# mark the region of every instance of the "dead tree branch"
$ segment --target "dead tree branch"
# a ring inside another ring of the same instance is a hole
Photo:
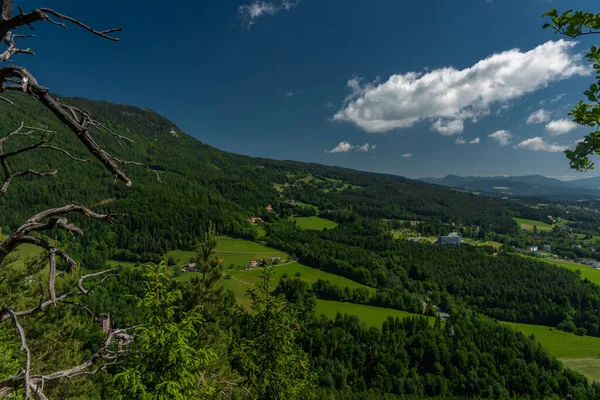
[[[16,156],[27,151],[42,148],[57,151],[69,157],[74,160],[84,162],[86,161],[73,156],[67,151],[56,146],[45,144],[52,140],[54,132],[38,128],[26,127],[22,123],[20,127],[0,139],[0,165],[4,174],[4,181],[0,187],[0,198],[5,194],[9,186],[15,178],[27,175],[46,176],[55,177],[59,170],[44,172],[40,172],[32,169],[28,169],[24,171],[14,172],[9,163],[9,158]],[[5,152],[4,145],[8,139],[18,136],[30,137],[40,132],[42,135],[37,143],[21,147],[15,150]],[[29,130],[23,131],[24,128]]]
[[[110,331],[101,348],[95,353],[81,364],[77,366],[64,370],[45,375],[32,375],[28,372],[21,376],[12,377],[0,382],[0,399],[9,394],[13,391],[25,387],[28,399],[34,399],[31,396],[31,389],[40,400],[47,399],[43,392],[42,385],[46,382],[54,381],[64,379],[71,379],[78,376],[89,374],[94,374],[102,370],[103,366],[101,365],[93,371],[90,371],[91,368],[106,361],[115,360],[120,355],[124,353],[124,348],[133,340],[132,336],[128,334],[126,329],[119,329]],[[25,340],[24,332],[21,340]]]

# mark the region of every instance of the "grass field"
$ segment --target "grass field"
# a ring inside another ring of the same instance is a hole
[[[537,341],[552,354],[559,358],[585,358],[596,357],[600,352],[600,338],[588,336],[578,336],[572,333],[564,332],[557,329],[545,326],[506,322],[500,323],[510,326],[514,329],[520,331],[528,336],[533,334]]]
[[[570,358],[566,359],[561,359],[561,360],[565,366],[586,376],[590,381],[595,382],[600,381],[600,359],[596,358]]]
[[[495,248],[500,248],[502,244],[498,242],[492,241],[488,241],[482,242],[474,239],[466,238],[462,238],[462,242],[475,246],[491,246]]]
[[[302,229],[310,229],[315,230],[332,229],[336,227],[338,223],[315,216],[309,217],[293,217],[292,220],[295,220],[298,227]]]
[[[528,230],[533,230],[533,227],[536,226],[538,230],[543,231],[551,231],[553,227],[552,225],[539,221],[520,218],[513,218],[517,223],[520,227],[521,229]]]
[[[21,268],[25,267],[25,263],[32,260],[36,257],[41,255],[44,252],[40,248],[32,244],[23,244],[18,246],[16,250],[8,257],[12,260],[14,255],[14,262],[10,264],[13,268]]]
[[[397,318],[415,317],[421,315],[398,310],[341,302],[325,300],[318,300],[316,306],[316,312],[318,315],[323,314],[329,318],[334,319],[337,313],[344,313],[356,316],[370,326],[374,326],[380,328],[382,324],[387,318],[389,316]],[[432,317],[427,317],[432,325],[436,319]]]
[[[259,259],[265,259],[270,260],[271,258],[278,257],[283,261],[287,259],[288,255],[283,252],[262,245],[251,241],[240,239],[236,239],[224,236],[219,239],[219,243],[217,248],[217,252],[222,260],[225,267],[227,268],[232,264],[236,267],[247,265],[250,260]],[[174,250],[167,253],[167,257],[173,257],[178,266],[188,263],[191,258],[195,257],[195,253],[191,251]]]
[[[595,358],[600,354],[600,338],[588,336],[578,336],[574,334],[543,326],[508,322],[501,323],[510,326],[514,329],[520,331],[528,336],[533,335],[540,344],[551,353],[561,360],[566,366],[586,376],[593,381],[600,381],[600,359]]]
[[[289,277],[293,277],[298,273],[300,273],[299,278],[309,283],[312,283],[320,279],[330,281],[339,285],[351,288],[365,288],[374,292],[374,289],[338,275],[329,273],[294,262],[295,263],[279,266],[275,266],[273,270],[274,274],[273,279],[274,286],[278,284],[279,280],[284,273],[287,273]],[[245,282],[252,283],[263,274],[260,269],[251,270],[225,271],[233,277]]]
[[[572,271],[580,271],[580,275],[581,279],[587,279],[591,282],[595,284],[600,286],[600,270],[599,270],[576,263],[564,260],[558,259],[540,259],[536,258],[536,260],[540,261],[554,265],[566,268]]]

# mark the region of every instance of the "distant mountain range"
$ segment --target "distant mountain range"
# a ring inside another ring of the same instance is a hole
[[[471,176],[463,177],[455,175],[448,175],[442,178],[421,178],[420,181],[436,185],[467,190],[474,192],[483,192],[506,196],[542,197],[559,200],[570,200],[578,198],[600,198],[600,177],[585,178],[571,181],[564,181],[539,175],[515,176],[493,176],[489,177]]]

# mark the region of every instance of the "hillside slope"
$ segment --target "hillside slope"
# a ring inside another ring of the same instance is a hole
[[[190,247],[198,234],[204,232],[209,221],[217,222],[219,231],[235,236],[252,236],[254,228],[245,220],[253,215],[265,215],[264,207],[271,203],[277,212],[285,207],[284,198],[293,197],[324,210],[346,210],[363,216],[397,219],[431,219],[446,222],[453,221],[492,228],[501,232],[516,229],[516,225],[505,214],[503,201],[462,193],[394,176],[369,173],[315,164],[254,158],[224,152],[207,145],[181,131],[175,124],[154,112],[145,109],[77,98],[63,100],[86,109],[116,132],[130,137],[135,143],[123,143],[123,147],[111,136],[97,136],[97,140],[110,152],[123,158],[142,162],[159,171],[163,182],[159,184],[152,174],[140,167],[125,166],[134,183],[132,189],[116,183],[94,158],[86,163],[78,163],[47,150],[37,150],[34,158],[27,152],[15,163],[15,167],[45,170],[60,168],[61,172],[56,179],[28,178],[15,181],[5,198],[0,201],[0,221],[5,232],[21,223],[35,211],[75,201],[102,210],[127,213],[114,228],[94,223],[93,234],[83,237],[82,248],[94,249],[98,257],[114,257],[116,252],[124,259],[153,254],[164,254],[167,250]],[[0,102],[0,132],[9,132],[22,123],[57,131],[55,142],[75,155],[90,158],[73,134],[38,103],[22,95],[11,95],[18,108]],[[318,190],[313,185],[293,184],[295,177],[310,176],[345,182],[352,186],[346,190]],[[273,185],[288,183],[293,187],[280,194]]]

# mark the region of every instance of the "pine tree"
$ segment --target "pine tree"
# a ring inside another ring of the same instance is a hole
[[[242,320],[240,337],[234,342],[232,355],[234,364],[246,379],[245,386],[255,399],[275,400],[309,398],[314,380],[309,368],[308,356],[294,342],[297,332],[301,329],[294,309],[284,299],[282,295],[271,294],[270,285],[273,274],[272,267],[265,267],[261,278],[257,279],[254,287],[248,287],[247,292],[251,299],[250,311],[239,306],[238,313]]]

